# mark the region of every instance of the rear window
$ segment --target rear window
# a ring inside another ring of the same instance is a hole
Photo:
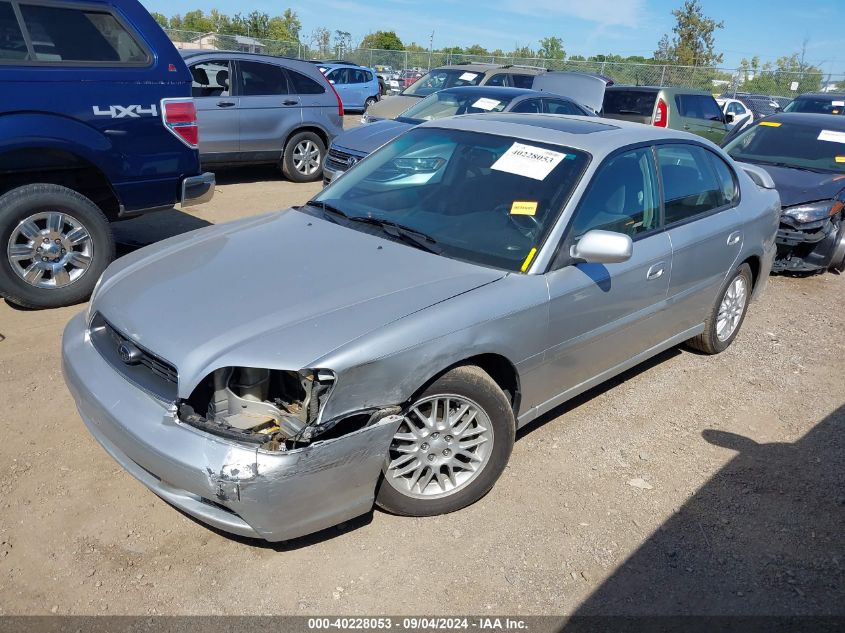
[[[150,57],[124,26],[110,12],[52,6],[20,4],[20,9],[26,28],[29,32],[36,62],[88,62],[130,64],[148,63]]]
[[[680,116],[684,117],[718,121],[722,121],[722,113],[715,100],[712,96],[691,94],[679,94],[675,96],[675,100]]]
[[[652,116],[657,93],[654,91],[632,90],[607,90],[604,97],[603,106],[603,110],[605,114],[632,115],[630,114],[648,117]]]
[[[529,89],[533,87],[534,75],[513,74],[511,77],[513,87]]]
[[[321,94],[325,93],[325,88],[316,81],[296,71],[288,70],[288,74],[293,90],[297,94]]]
[[[0,59],[7,60],[19,60],[26,59],[28,53],[24,39],[12,7],[10,3],[6,2],[0,2]]]

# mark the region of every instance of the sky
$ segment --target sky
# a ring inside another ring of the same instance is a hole
[[[301,39],[307,42],[308,34],[318,27],[351,32],[356,43],[367,33],[378,30],[394,30],[405,43],[415,42],[427,48],[433,30],[434,47],[481,45],[490,50],[500,48],[505,51],[526,45],[536,49],[540,37],[561,36],[568,55],[618,54],[651,56],[662,34],[671,32],[674,21],[671,11],[683,4],[683,0],[488,0],[484,2],[461,0],[308,0],[141,0],[148,9],[170,15],[199,8],[207,11],[215,7],[225,13],[248,13],[255,9],[275,16],[289,7],[297,13],[302,23]],[[737,67],[741,59],[758,55],[763,62],[801,50],[803,42],[807,40],[806,60],[829,73],[845,74],[845,48],[841,43],[841,28],[845,21],[845,0],[768,0],[765,4],[756,0],[701,0],[705,15],[724,22],[724,28],[716,33],[716,49],[724,54],[723,68]]]

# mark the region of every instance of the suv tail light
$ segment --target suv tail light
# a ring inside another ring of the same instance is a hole
[[[163,99],[161,103],[161,110],[163,123],[171,133],[191,148],[197,148],[199,140],[199,134],[196,108],[192,99],[176,98],[178,99]]]
[[[658,99],[657,106],[657,110],[654,118],[653,125],[657,127],[666,128],[668,124],[668,107],[666,103],[663,99]]]
[[[344,111],[342,101],[337,91],[331,81],[329,81],[327,77],[324,77],[325,82],[326,82],[336,97],[338,109],[338,114],[340,117],[344,117]]]

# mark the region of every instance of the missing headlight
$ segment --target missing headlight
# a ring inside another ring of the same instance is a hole
[[[245,367],[225,367],[217,370],[207,377],[180,406],[180,419],[204,430],[249,443],[266,444],[272,450],[279,450],[288,442],[306,441],[310,438],[309,427],[319,421],[321,408],[334,382],[334,374],[326,370],[303,370],[299,372]]]

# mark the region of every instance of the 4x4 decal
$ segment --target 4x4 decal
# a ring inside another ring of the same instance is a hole
[[[157,106],[153,104],[148,107],[144,107],[140,105],[131,105],[125,106],[117,105],[113,105],[102,108],[99,106],[93,106],[93,113],[97,116],[107,116],[116,119],[129,117],[134,118],[139,118],[143,115],[158,116]]]

